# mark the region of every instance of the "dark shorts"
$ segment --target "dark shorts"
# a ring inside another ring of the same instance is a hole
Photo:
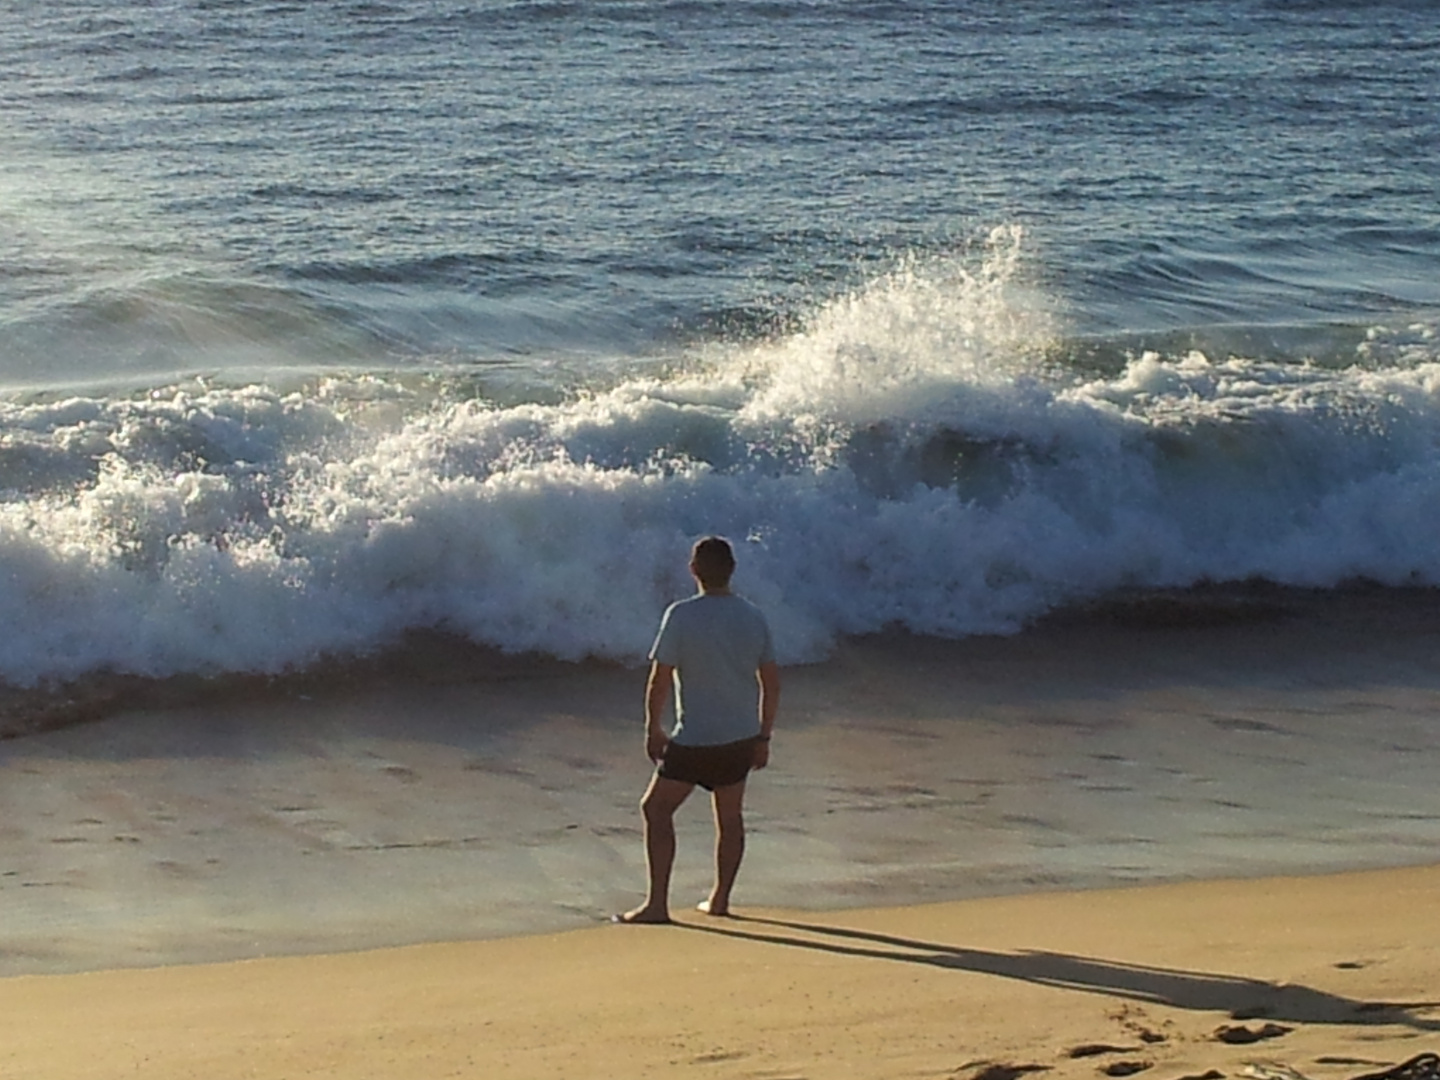
[[[667,745],[664,757],[657,770],[659,777],[682,782],[696,784],[710,791],[744,781],[753,765],[754,751],[757,739],[753,737],[735,742],[706,746],[687,746],[672,741]]]

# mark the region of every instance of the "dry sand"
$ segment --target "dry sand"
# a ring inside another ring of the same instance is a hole
[[[1160,1078],[1242,1076],[1246,1061],[1276,1061],[1318,1080],[1354,1077],[1440,1047],[1439,869],[1412,869],[1314,878],[1231,881],[1019,897],[822,915],[762,910],[728,921],[695,916],[671,927],[606,927],[542,936],[315,957],[0,980],[0,1075],[62,1080],[140,1075],[148,1079],[257,1077],[432,1078],[570,1077],[965,1078],[1144,1076]]]

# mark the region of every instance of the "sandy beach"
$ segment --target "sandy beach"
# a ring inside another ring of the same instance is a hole
[[[754,780],[748,801],[751,842],[737,904],[822,910],[1176,880],[1327,872],[1431,863],[1440,848],[1440,745],[1433,718],[1440,713],[1440,608],[1429,591],[1360,590],[1347,594],[1231,593],[1154,597],[1047,623],[1019,636],[951,642],[896,636],[845,642],[828,662],[789,670],[773,766]],[[0,900],[6,912],[0,976],[335,951],[587,927],[634,903],[643,877],[636,801],[648,775],[639,732],[639,670],[497,657],[431,639],[402,654],[239,692],[152,688],[143,704],[54,731],[0,741]],[[676,904],[705,893],[711,829],[702,799],[681,810]]]
[[[150,1077],[585,1077],[949,1078],[993,1080],[1023,1076],[1284,1077],[1281,1066],[1317,1080],[1368,1075],[1440,1046],[1440,1004],[1434,991],[1440,944],[1434,917],[1440,870],[1410,870],[1313,878],[1230,881],[1008,898],[822,915],[762,910],[722,921],[696,915],[669,927],[606,927],[541,936],[316,957],[0,980],[0,1068],[6,1076],[63,1080],[138,1074]]]
[[[1238,1077],[1245,1060],[1278,1059],[1315,1080],[1345,1080],[1440,1045],[1435,917],[1440,800],[1437,789],[1440,619],[1431,593],[1361,590],[1337,595],[1237,592],[1144,598],[1047,622],[1018,637],[946,642],[897,636],[846,642],[827,663],[789,670],[774,765],[751,785],[749,852],[735,901],[742,918],[649,929],[603,925],[638,896],[643,875],[635,801],[648,774],[639,739],[637,670],[498,658],[437,641],[367,664],[224,693],[172,687],[79,724],[0,741],[0,902],[4,907],[0,1074],[19,1077],[146,1076],[935,1076],[1011,1080],[1026,1073]],[[676,910],[702,896],[709,877],[709,820],[699,799],[681,812]],[[1228,1024],[1257,1032],[1286,1028],[1241,1044],[1215,1034]]]

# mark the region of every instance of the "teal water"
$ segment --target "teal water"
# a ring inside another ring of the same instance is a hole
[[[506,649],[633,658],[644,652],[656,613],[685,586],[676,556],[697,533],[722,530],[744,542],[749,591],[768,605],[787,658],[821,656],[837,636],[894,625],[945,636],[1014,630],[1047,609],[1119,588],[1254,578],[1325,587],[1351,580],[1436,584],[1440,421],[1440,32],[1430,3],[802,3],[798,2],[384,3],[80,2],[7,8],[0,47],[0,601],[26,631],[0,641],[0,679],[24,684],[111,669],[145,674],[300,667],[322,654],[380,648],[411,627],[442,627]]]

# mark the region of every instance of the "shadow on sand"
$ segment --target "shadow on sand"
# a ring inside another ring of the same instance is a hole
[[[1421,1031],[1440,1031],[1440,1021],[1415,1016],[1415,1011],[1440,1007],[1438,1002],[1378,1002],[1360,1001],[1299,985],[1274,983],[1254,978],[1148,966],[1042,951],[1004,953],[966,948],[860,930],[753,916],[734,915],[706,924],[684,923],[685,928],[782,946],[993,975],[1050,987],[1085,991],[1124,999],[1190,1010],[1227,1013],[1234,1019],[1260,1019],[1307,1024],[1403,1025]]]

